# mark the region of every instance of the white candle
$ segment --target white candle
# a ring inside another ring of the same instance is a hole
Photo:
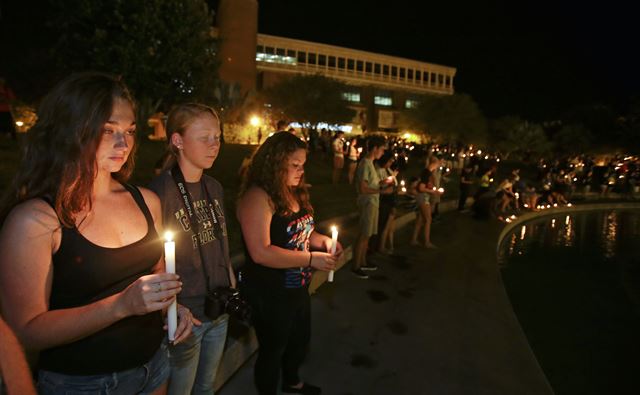
[[[331,254],[335,256],[337,245],[338,231],[336,226],[332,226],[331,229],[332,235]],[[328,282],[333,282],[334,271],[332,270],[331,270],[328,275]]]
[[[170,232],[166,232],[165,235],[166,242],[164,243],[165,255],[165,272],[175,274],[175,243],[172,239],[174,235]],[[169,307],[167,312],[168,332],[168,337],[170,341],[175,341],[175,334],[177,326],[177,304],[175,300]]]

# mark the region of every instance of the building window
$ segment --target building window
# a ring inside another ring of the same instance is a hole
[[[438,74],[438,85],[441,86],[442,86],[444,81],[443,76],[442,74]]]
[[[370,62],[366,62],[366,67],[365,69],[366,73],[371,73],[372,71],[372,63]]]
[[[434,73],[430,73],[430,84],[433,85],[435,84],[436,80],[436,75]]]
[[[360,103],[360,93],[356,92],[343,92],[342,94],[342,98],[347,101],[355,103]]]
[[[445,86],[449,88],[451,85],[451,78],[450,76],[446,76],[445,81]]]
[[[325,66],[326,64],[326,55],[324,55],[320,54],[319,56],[318,54],[318,65],[321,66]]]
[[[345,69],[345,59],[343,58],[338,58],[338,68],[341,69]]]
[[[264,53],[265,51],[264,46],[262,45],[258,45],[257,48],[256,53]]]
[[[306,64],[307,62],[306,56],[306,52],[301,52],[300,50],[297,54],[297,59],[298,63],[301,63]]]
[[[336,66],[336,57],[334,56],[329,56],[328,59],[328,66],[331,68],[335,68]]]
[[[355,61],[352,59],[347,59],[347,69],[350,70],[354,70],[355,66]]]
[[[272,47],[266,47],[265,49],[265,53],[268,54],[273,54],[275,53],[275,49]]]
[[[392,66],[391,69],[391,76],[393,77],[397,77],[397,68],[396,66]]]
[[[364,69],[364,65],[363,61],[359,60],[356,63],[356,70],[360,72],[362,72]]]
[[[276,51],[276,55],[283,57],[285,56],[285,49],[281,48],[277,48]]]
[[[309,53],[308,56],[308,63],[314,65],[317,63],[317,57],[315,53]]]
[[[399,75],[400,79],[404,80],[406,75],[406,69],[404,68],[400,68],[399,73]]]
[[[381,74],[381,65],[379,63],[375,63],[374,66],[374,74],[379,74],[377,75]]]
[[[287,56],[292,58],[296,58],[296,51],[294,50],[287,50]]]
[[[392,106],[393,102],[391,97],[386,95],[377,95],[375,96],[374,97],[374,102],[376,105],[385,106]]]
[[[415,72],[415,77],[416,81],[421,81],[422,79],[422,75],[421,71],[417,70]]]
[[[405,108],[409,109],[413,109],[418,108],[419,102],[416,100],[411,99],[407,99],[406,101],[405,99]]]
[[[389,66],[387,65],[383,65],[383,75],[388,76],[389,74]]]
[[[297,65],[297,57],[285,56],[284,54],[284,50],[278,54],[269,53],[261,52],[256,53],[256,61],[259,62],[274,63],[292,65]],[[265,49],[270,49],[269,47]]]
[[[407,72],[407,79],[409,80],[413,80],[414,78],[414,70],[412,69],[408,69]]]

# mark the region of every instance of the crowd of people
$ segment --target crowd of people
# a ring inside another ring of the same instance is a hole
[[[99,73],[77,73],[63,80],[50,91],[40,105],[37,122],[30,132],[25,155],[1,208],[0,259],[0,371],[9,394],[34,394],[23,348],[35,369],[37,391],[42,394],[87,392],[121,394],[214,394],[214,381],[223,353],[232,312],[222,295],[239,289],[248,306],[260,348],[253,373],[258,394],[294,393],[321,394],[321,388],[302,379],[299,371],[308,349],[311,333],[309,287],[314,271],[334,271],[343,246],[316,230],[309,189],[303,173],[308,152],[317,148],[279,126],[243,164],[236,216],[240,224],[246,262],[238,274],[231,266],[223,185],[203,172],[215,165],[221,146],[221,121],[214,109],[199,103],[174,105],[166,121],[167,152],[149,188],[136,187],[127,182],[134,168],[136,145],[135,102],[121,78]],[[339,131],[325,148],[331,153],[332,183],[349,182],[356,190],[359,221],[351,272],[362,280],[378,268],[369,253],[393,254],[395,221],[400,209],[416,210],[416,220],[410,244],[426,248],[436,248],[431,239],[431,225],[437,218],[446,181],[459,174],[458,211],[467,212],[467,200],[473,196],[472,212],[479,217],[493,215],[504,219],[510,210],[537,209],[544,205],[567,203],[576,185],[600,185],[603,195],[612,189],[635,191],[640,169],[636,157],[615,157],[601,172],[590,158],[578,157],[552,163],[540,162],[537,179],[524,180],[517,168],[498,180],[500,157],[467,147],[420,145],[378,135],[347,139]],[[169,256],[160,236],[170,229],[174,248]],[[418,174],[408,174],[408,159],[417,157],[422,165]],[[175,307],[175,336],[166,334]],[[175,261],[175,272],[166,269]]]

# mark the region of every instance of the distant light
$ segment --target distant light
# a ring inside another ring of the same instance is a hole
[[[257,116],[252,116],[250,119],[250,124],[255,127],[259,126],[261,123],[261,119]]]
[[[21,127],[25,124],[21,121],[16,121],[15,124],[19,127]]]

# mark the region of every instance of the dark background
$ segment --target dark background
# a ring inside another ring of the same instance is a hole
[[[638,49],[638,14],[632,11],[632,4],[617,0],[590,4],[573,0],[552,2],[546,0],[525,3],[486,1],[464,2],[441,2],[400,0],[386,1],[340,0],[306,1],[300,0],[261,0],[259,4],[259,32],[268,34],[335,45],[446,65],[458,68],[454,83],[456,91],[471,94],[487,117],[493,118],[503,115],[518,115],[534,121],[553,120],[575,107],[583,105],[605,104],[621,115],[626,112],[631,99],[640,93]],[[11,75],[19,81],[10,81],[15,91],[24,99],[33,100],[36,93],[46,91],[50,82],[46,73],[33,73],[34,67],[23,67],[31,61],[46,69],[47,50],[55,41],[46,28],[48,21],[48,2],[44,0],[0,0],[0,75]],[[214,11],[217,7],[218,0],[207,0]]]
[[[259,2],[259,32],[263,33],[336,45],[457,67],[457,74],[454,83],[456,91],[471,94],[487,116],[517,115],[536,120],[550,120],[575,106],[597,104],[612,105],[617,111],[625,111],[630,98],[640,91],[638,51],[638,14],[632,11],[632,4],[617,0],[590,4],[574,1],[538,1],[525,3],[487,1],[465,2],[440,2],[395,0],[386,2],[350,0],[296,1],[277,0]],[[217,1],[210,1],[212,8],[216,9]]]

